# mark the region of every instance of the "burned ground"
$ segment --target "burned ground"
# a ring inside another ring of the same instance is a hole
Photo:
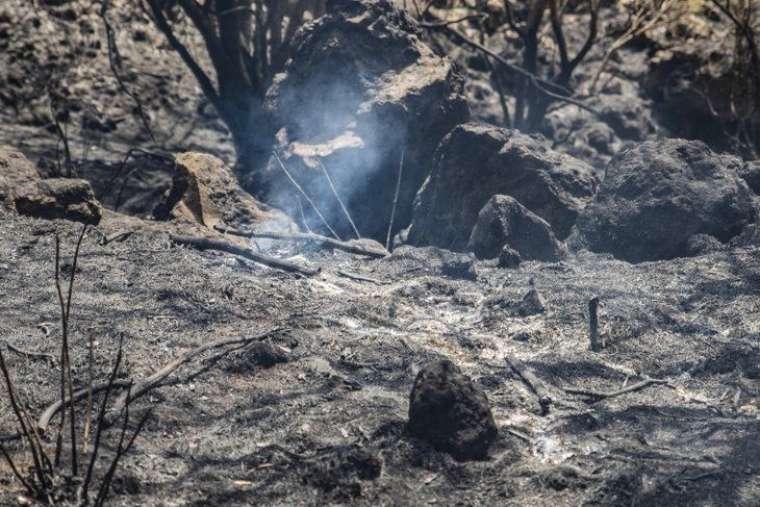
[[[559,263],[524,263],[518,270],[501,270],[490,262],[477,262],[475,280],[443,276],[433,249],[404,249],[382,261],[276,245],[279,255],[295,254],[323,271],[315,277],[299,277],[244,262],[225,254],[203,253],[172,246],[167,234],[188,226],[151,224],[108,213],[103,223],[86,237],[74,301],[75,377],[84,382],[87,337],[95,337],[97,374],[106,376],[120,333],[126,337],[124,376],[141,379],[187,350],[213,340],[281,328],[269,341],[275,347],[244,349],[223,357],[205,356],[132,407],[137,412],[153,407],[154,413],[115,483],[114,505],[216,505],[353,503],[357,505],[442,503],[529,505],[753,505],[759,495],[758,444],[758,342],[760,257],[757,250],[737,250],[700,257],[634,265],[587,252]],[[58,354],[57,306],[52,277],[52,233],[59,230],[66,244],[74,241],[79,226],[6,216],[0,243],[3,309],[2,335],[19,350]],[[485,390],[500,432],[487,460],[460,463],[405,434],[409,393],[418,368],[439,357],[452,359]],[[56,371],[43,361],[11,356],[15,380],[34,414],[55,399]],[[588,352],[586,302],[595,294],[602,300],[601,325],[609,346],[601,353]],[[546,416],[539,415],[537,398],[509,368],[504,357],[519,361],[539,378],[553,401]],[[595,403],[563,391],[566,387],[608,392],[649,377],[670,382]],[[511,317],[500,302],[518,302],[533,284],[542,296],[547,311],[527,317]],[[21,490],[5,476],[1,503],[12,503]],[[129,230],[136,232],[123,241],[98,245],[99,233],[109,236]],[[2,433],[15,431],[6,399],[2,398]]]

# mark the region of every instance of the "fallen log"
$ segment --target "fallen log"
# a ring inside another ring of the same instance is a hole
[[[243,257],[261,264],[288,272],[293,272],[309,276],[315,275],[320,273],[320,269],[309,268],[289,261],[267,256],[225,241],[198,237],[181,236],[171,235],[170,238],[172,242],[181,245],[189,246],[199,250],[213,250],[226,252]]]
[[[304,241],[323,245],[340,250],[359,255],[363,255],[373,258],[383,258],[389,255],[389,251],[381,247],[377,248],[369,248],[354,243],[337,240],[332,238],[312,233],[289,233],[267,232],[240,231],[223,227],[216,225],[215,229],[220,232],[232,235],[249,238],[300,241]]]

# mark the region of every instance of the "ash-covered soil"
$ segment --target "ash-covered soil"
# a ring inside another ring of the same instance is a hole
[[[736,250],[700,257],[634,265],[586,252],[561,263],[524,263],[518,270],[503,270],[488,262],[475,263],[476,279],[461,278],[441,251],[403,247],[384,260],[370,260],[339,252],[304,250],[293,245],[259,245],[280,257],[295,255],[323,271],[313,278],[287,274],[220,254],[175,247],[167,234],[186,231],[190,226],[142,221],[108,212],[101,225],[86,236],[80,260],[72,313],[76,385],[85,385],[87,377],[86,341],[95,339],[96,377],[106,377],[122,334],[126,343],[122,376],[140,380],[196,346],[226,337],[246,336],[281,327],[267,342],[218,358],[213,351],[190,364],[131,407],[136,416],[150,408],[154,413],[117,475],[111,505],[425,505],[756,505],[760,496],[760,400],[760,250]],[[64,243],[63,272],[68,272],[79,225],[4,216],[0,239],[1,336],[18,349],[57,356],[60,338],[54,278],[54,232],[59,231]],[[485,461],[458,462],[405,434],[408,398],[416,373],[423,365],[440,356],[450,358],[486,391],[499,429],[499,438]],[[58,363],[7,353],[13,376],[33,415],[56,399]],[[564,391],[570,387],[609,393],[649,377],[669,382],[594,403]],[[601,299],[600,322],[607,347],[600,353],[589,352],[586,306],[595,294]],[[505,357],[533,373],[552,401],[547,415],[541,415],[537,397],[508,366]],[[522,317],[513,309],[533,285],[543,298],[546,312]],[[0,504],[14,506],[21,491],[3,465]],[[6,397],[0,397],[0,435],[16,432]],[[104,456],[112,454],[118,428],[107,432]],[[102,245],[99,239],[134,230],[129,237]],[[22,457],[21,448],[11,442],[8,446]]]

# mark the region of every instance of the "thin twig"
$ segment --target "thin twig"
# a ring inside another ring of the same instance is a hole
[[[45,353],[31,352],[20,349],[10,344],[6,344],[6,346],[9,351],[30,359],[44,359],[50,361],[51,363],[55,363],[55,358],[53,355]]]
[[[507,69],[520,75],[526,78],[537,91],[548,97],[558,101],[563,101],[575,105],[580,108],[590,112],[600,118],[602,114],[592,107],[579,100],[573,98],[569,96],[571,92],[565,88],[555,83],[549,82],[522,68],[512,64],[498,54],[481,44],[468,38],[468,37],[450,26],[440,26],[435,24],[425,23],[419,24],[424,28],[445,30],[458,38],[467,45],[479,50],[492,58]],[[561,93],[567,93],[563,96]]]
[[[355,281],[359,281],[372,283],[378,285],[386,285],[390,282],[383,281],[357,274],[348,272],[339,269],[336,273],[338,275]]]
[[[328,182],[333,194],[335,197],[352,228],[354,232],[357,239],[361,238],[359,231],[343,201],[340,197],[337,191],[333,181],[327,169],[321,161],[317,161],[322,171]]]
[[[291,175],[275,150],[273,154],[281,169],[291,183],[307,201],[325,226],[337,240],[342,240],[339,236],[327,221],[311,198]]]
[[[392,232],[394,224],[395,218],[403,175],[403,171],[405,158],[406,148],[404,147],[401,152],[397,179],[394,196],[388,228],[386,242],[386,250],[391,251],[391,246]]]
[[[119,346],[115,362],[107,383],[104,396],[101,402],[100,408],[98,412],[98,417],[93,449],[84,480],[81,487],[82,497],[86,499],[88,495],[89,487],[100,447],[100,443],[103,427],[105,426],[104,421],[107,410],[107,403],[113,388],[118,371],[121,364],[123,351],[123,333],[119,340]],[[92,385],[89,385],[89,392],[91,397],[94,390]]]
[[[117,400],[113,409],[114,413],[120,413],[129,402],[143,395],[152,389],[177,369],[199,355],[209,350],[226,346],[261,341],[271,336],[284,330],[283,328],[276,328],[264,332],[252,337],[242,337],[220,340],[200,346],[182,355],[177,359],[171,362],[140,383],[137,383],[129,396],[123,395]]]
[[[613,398],[641,390],[654,385],[669,385],[669,381],[661,379],[652,379],[650,378],[625,388],[610,392],[600,392],[574,388],[563,388],[565,393],[570,394],[584,396],[590,398],[587,403],[592,404],[604,400]]]
[[[103,22],[106,32],[108,51],[109,66],[119,86],[124,93],[134,101],[137,112],[143,126],[153,142],[158,143],[150,125],[149,121],[139,97],[128,88],[125,83],[119,72],[119,68],[121,65],[121,59],[116,42],[115,32],[107,16],[110,0],[101,0],[101,7],[99,14]]]

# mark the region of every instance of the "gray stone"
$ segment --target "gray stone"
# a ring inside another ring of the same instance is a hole
[[[737,175],[742,162],[735,157],[715,154],[702,142],[677,139],[668,139],[659,141],[647,141],[615,157],[608,166],[605,179],[593,202],[582,212],[577,225],[577,235],[570,243],[597,252],[608,252],[620,259],[632,262],[640,262],[673,258],[688,255],[687,241],[696,234],[709,234],[723,242],[727,242],[755,219],[756,213],[752,193],[745,182]]]
[[[499,194],[511,196],[532,212],[548,222],[560,240],[567,236],[579,213],[591,199],[598,185],[598,180],[593,169],[584,162],[552,150],[543,140],[519,132],[480,124],[468,123],[457,127],[444,138],[436,152],[433,164],[433,171],[416,197],[412,224],[407,240],[414,245],[432,245],[457,251],[465,250],[480,211],[492,196]]]
[[[403,152],[404,156],[403,173],[392,235],[409,225],[414,196],[431,170],[432,155],[439,142],[453,127],[469,119],[469,112],[462,93],[463,81],[451,60],[439,57],[422,40],[421,33],[412,19],[387,0],[330,0],[326,15],[304,27],[294,42],[292,57],[284,72],[277,76],[267,94],[266,108],[283,128],[277,133],[277,149],[290,174],[305,189],[332,227],[345,237],[350,237],[353,232],[322,170],[322,164],[331,176],[337,193],[345,203],[361,235],[385,242]],[[254,174],[245,185],[260,192],[262,199],[298,217],[299,195],[274,157],[262,174]],[[314,210],[304,201],[303,206],[309,224],[315,229],[325,229]]]
[[[478,258],[487,259],[499,257],[504,246],[508,246],[518,253],[521,259],[551,262],[557,261],[562,257],[563,251],[561,243],[557,240],[549,224],[523,206],[511,196],[495,195],[488,201],[479,214],[468,243],[468,249],[472,250]]]

